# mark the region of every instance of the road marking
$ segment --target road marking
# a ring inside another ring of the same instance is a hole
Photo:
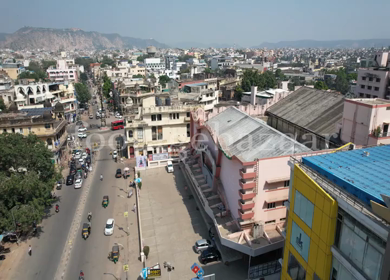
[[[128,217],[128,212],[126,212],[128,211],[124,212],[124,216],[125,218]]]

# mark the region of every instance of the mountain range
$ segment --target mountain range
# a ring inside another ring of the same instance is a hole
[[[257,46],[252,47],[254,48],[268,48],[270,49],[292,47],[290,48],[361,48],[382,47],[386,47],[390,46],[390,39],[363,39],[359,40],[332,40],[326,41],[306,40],[286,41],[282,41],[274,43],[265,42]]]
[[[30,27],[24,27],[11,34],[0,33],[0,48],[7,48],[15,50],[32,49],[36,49],[57,50],[61,49],[65,50],[86,49],[94,50],[97,49],[109,49],[142,48],[152,45],[158,48],[167,48],[168,46],[153,39],[144,39],[122,36],[118,34],[105,34],[93,31],[90,32],[75,28],[65,29],[44,28]]]

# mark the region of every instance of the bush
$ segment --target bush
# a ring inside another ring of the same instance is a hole
[[[145,246],[144,245],[143,252],[145,255],[145,256],[147,260],[150,250],[149,246]]]

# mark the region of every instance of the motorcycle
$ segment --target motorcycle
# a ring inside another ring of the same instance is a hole
[[[59,205],[56,205],[56,209],[55,212],[58,213],[59,211]]]
[[[91,221],[92,217],[91,213],[90,215],[89,213],[87,220],[88,218],[89,223]]]

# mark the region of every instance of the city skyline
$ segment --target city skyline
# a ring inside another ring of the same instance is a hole
[[[316,5],[304,0],[299,7],[295,4],[288,1],[281,1],[277,7],[271,3],[263,3],[259,1],[247,1],[245,5],[233,5],[232,1],[215,1],[211,3],[201,0],[196,7],[175,0],[168,4],[155,1],[150,1],[146,3],[131,3],[122,1],[114,6],[104,6],[102,1],[87,1],[80,3],[72,0],[66,3],[69,8],[57,9],[56,4],[46,0],[36,3],[20,0],[21,1],[3,3],[5,10],[17,10],[19,16],[15,17],[10,13],[5,14],[0,20],[2,28],[1,32],[12,33],[24,26],[29,26],[51,28],[79,28],[85,31],[95,31],[106,34],[117,33],[124,36],[146,39],[152,38],[162,43],[172,46],[194,43],[201,45],[236,45],[242,47],[253,47],[265,42],[272,42],[304,40],[330,41],[334,40],[390,38],[390,35],[385,24],[380,25],[380,19],[386,17],[386,12],[390,7],[390,3],[382,0],[377,0],[370,4],[381,8],[374,13],[366,14],[367,6],[364,1],[344,2],[330,1],[326,7]],[[45,15],[40,17],[34,15],[40,14]],[[57,13],[51,13],[54,9]]]

